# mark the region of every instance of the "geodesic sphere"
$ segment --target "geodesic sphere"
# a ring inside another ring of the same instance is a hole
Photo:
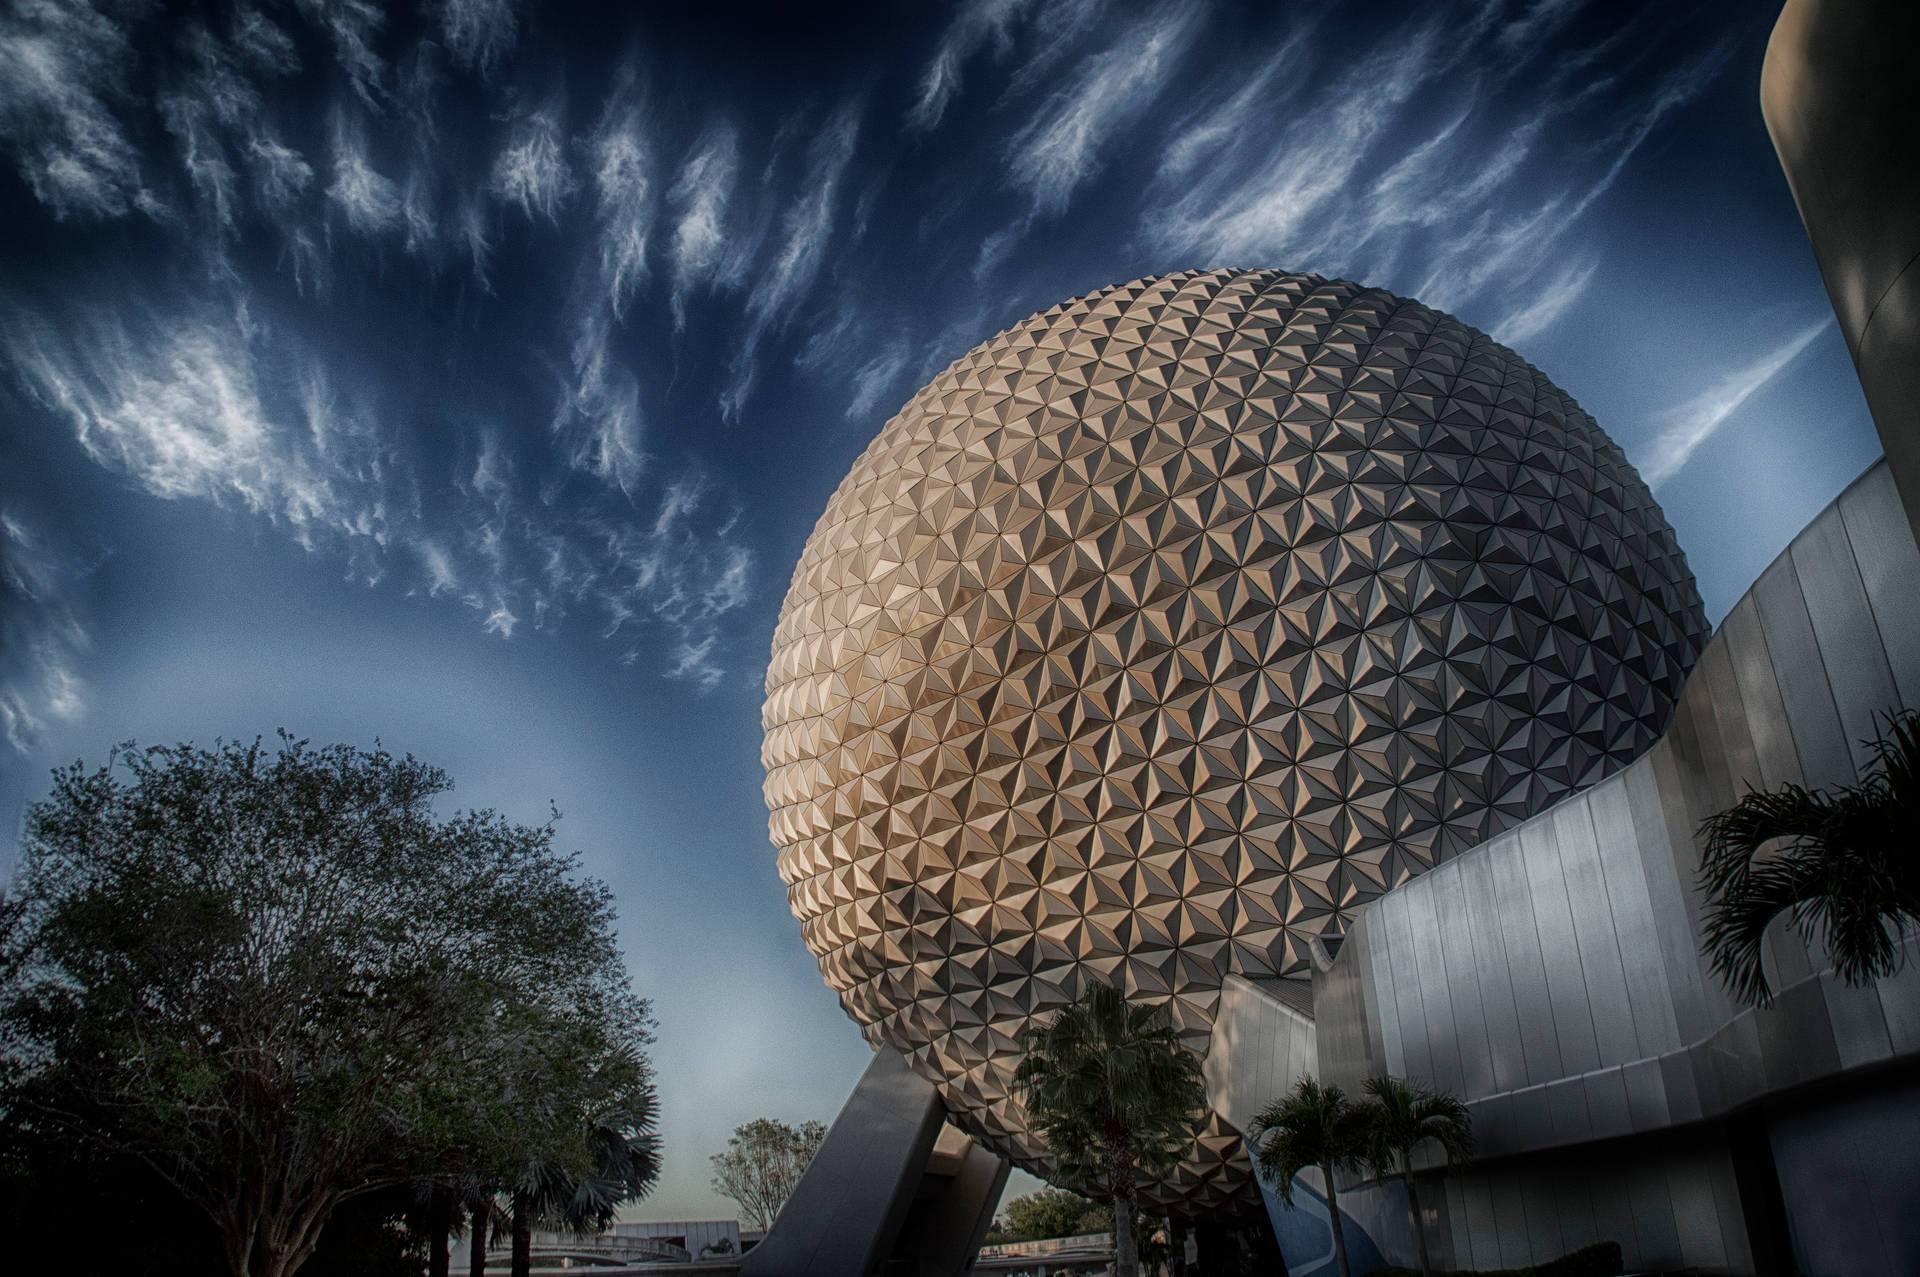
[[[999,334],[950,366],[888,421],[832,497],[797,565],[775,635],[764,709],[766,790],[781,876],[824,976],[871,1040],[902,1050],[969,1130],[1043,1175],[1047,1164],[1011,1086],[1023,1032],[1098,977],[1167,1007],[1195,1050],[1205,1053],[1223,976],[1303,974],[1310,939],[1341,927],[1372,897],[1622,767],[1655,741],[1708,631],[1691,575],[1659,508],[1620,451],[1572,400],[1513,353],[1451,317],[1377,289],[1283,272],[1221,270],[1142,280],[1063,304]],[[1214,1119],[1177,1172],[1147,1187],[1147,1199],[1188,1211],[1228,1209],[1251,1193],[1238,1137]]]

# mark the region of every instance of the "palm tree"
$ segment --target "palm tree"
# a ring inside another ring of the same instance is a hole
[[[1014,1076],[1036,1128],[1074,1186],[1114,1207],[1115,1277],[1137,1277],[1140,1270],[1136,1232],[1138,1176],[1141,1170],[1157,1171],[1171,1166],[1189,1142],[1206,1097],[1199,1063],[1183,1046],[1163,1007],[1129,1004],[1115,987],[1094,981],[1047,1025],[1027,1033],[1026,1054]]]
[[[595,1069],[594,1088],[598,1093],[582,1133],[591,1169],[580,1175],[564,1160],[536,1157],[525,1160],[508,1188],[512,1238],[511,1277],[528,1277],[531,1267],[531,1238],[535,1221],[544,1217],[578,1233],[600,1233],[611,1223],[622,1203],[642,1197],[654,1187],[662,1170],[657,1132],[657,1094],[646,1058],[635,1043],[617,1043]]]
[[[1349,1100],[1338,1086],[1323,1086],[1314,1078],[1302,1077],[1290,1094],[1269,1104],[1254,1118],[1250,1133],[1257,1150],[1257,1164],[1262,1175],[1276,1184],[1284,1202],[1291,1206],[1293,1181],[1299,1171],[1311,1165],[1320,1169],[1326,1184],[1327,1203],[1340,1275],[1348,1277],[1349,1267],[1337,1200],[1336,1172],[1361,1169],[1370,1146],[1370,1125],[1366,1111]]]
[[[1422,1276],[1430,1277],[1432,1272],[1411,1160],[1413,1149],[1430,1139],[1440,1144],[1450,1167],[1470,1156],[1473,1144],[1470,1113],[1459,1097],[1400,1078],[1382,1076],[1369,1079],[1364,1085],[1369,1099],[1362,1107],[1368,1121],[1371,1146],[1369,1157],[1380,1174],[1399,1174],[1405,1186]]]
[[[1763,967],[1765,931],[1785,911],[1810,944],[1818,933],[1842,979],[1856,987],[1893,973],[1901,961],[1896,939],[1906,926],[1920,922],[1920,738],[1920,715],[1910,709],[1888,718],[1885,732],[1868,744],[1875,758],[1860,784],[1815,792],[1794,783],[1766,792],[1750,790],[1736,805],[1706,820],[1700,831],[1705,843],[1699,879],[1709,899],[1703,948],[1732,995],[1751,1005],[1768,1005],[1773,995]],[[1763,849],[1777,842],[1778,851],[1762,855]]]

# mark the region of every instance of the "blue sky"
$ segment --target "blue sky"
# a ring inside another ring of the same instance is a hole
[[[759,788],[760,680],[787,575],[834,485],[885,418],[947,361],[1038,308],[1136,276],[1205,265],[1269,266],[1356,278],[1442,307],[1507,342],[1582,402],[1632,457],[1666,509],[1717,621],[1791,535],[1880,452],[1756,102],[1769,6],[1561,1],[1253,4],[1030,0],[809,10],[717,0],[667,11],[494,0],[304,0],[248,6],[12,0],[0,21],[0,607],[0,864],[13,859],[20,816],[58,761],[103,759],[111,743],[295,733],[409,750],[452,771],[460,800],[534,822],[559,805],[562,840],[615,889],[635,983],[657,1006],[668,1172],[645,1217],[731,1216],[707,1187],[707,1156],[751,1117],[831,1118],[867,1049],[817,975],[776,877]]]

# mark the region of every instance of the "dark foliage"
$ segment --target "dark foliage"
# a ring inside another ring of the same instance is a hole
[[[1894,973],[1900,960],[1897,942],[1904,929],[1920,922],[1920,733],[1920,713],[1910,710],[1888,717],[1886,731],[1869,745],[1875,759],[1859,784],[1816,791],[1793,783],[1768,791],[1751,791],[1732,807],[1708,819],[1700,830],[1704,845],[1699,881],[1709,900],[1703,946],[1713,968],[1736,998],[1753,1005],[1769,1004],[1773,992],[1763,965],[1766,931],[1783,912],[1809,944],[1824,945],[1842,979],[1855,987]]]

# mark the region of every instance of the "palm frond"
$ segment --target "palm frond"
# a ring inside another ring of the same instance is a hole
[[[1708,898],[1703,940],[1711,967],[1738,1000],[1766,1006],[1774,993],[1764,970],[1765,937],[1774,919],[1785,913],[1806,942],[1824,945],[1838,973],[1849,985],[1863,985],[1898,970],[1902,930],[1920,920],[1920,715],[1910,710],[1888,716],[1881,736],[1865,744],[1873,759],[1859,784],[1817,792],[1792,784],[1767,792],[1750,791],[1739,803],[1704,822],[1700,882]]]

